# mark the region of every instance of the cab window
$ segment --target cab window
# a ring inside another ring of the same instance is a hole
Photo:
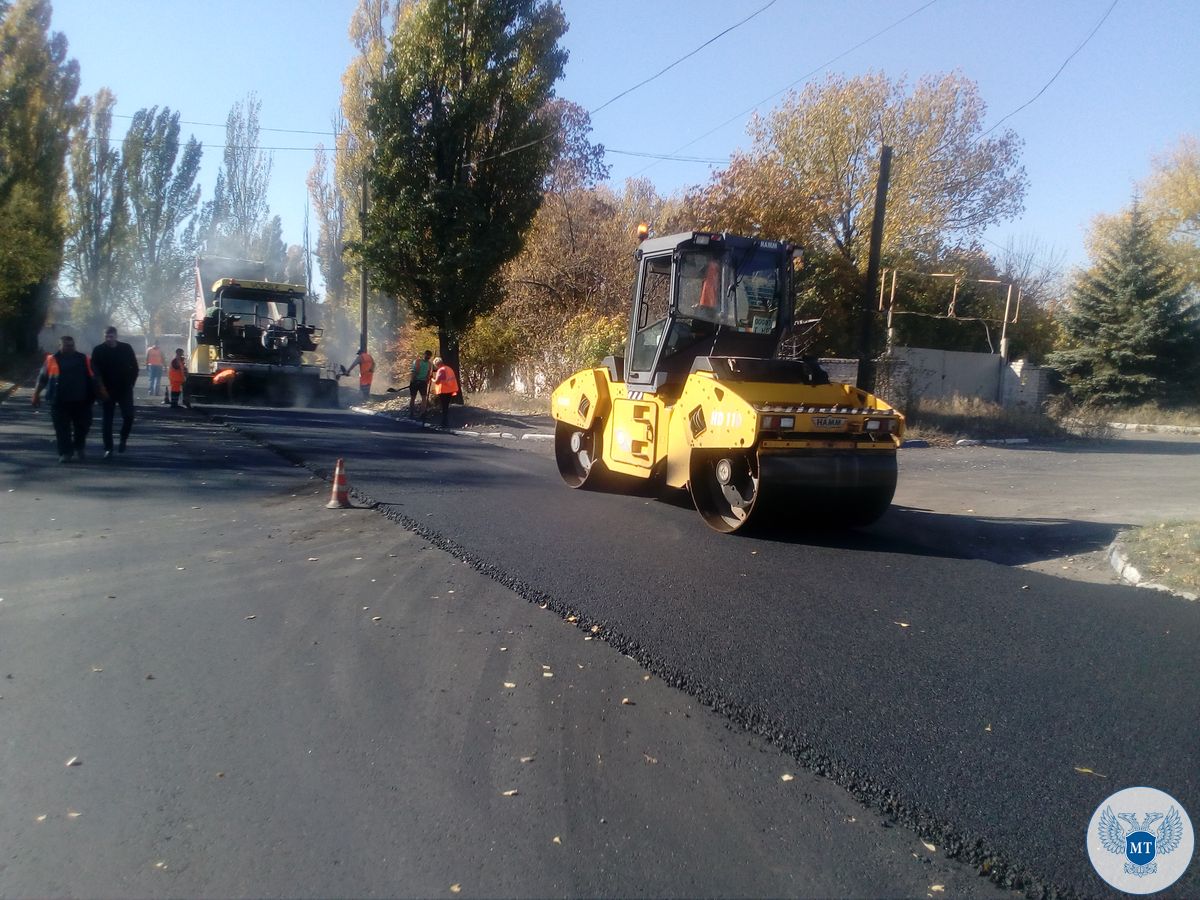
[[[638,311],[630,366],[633,371],[644,372],[651,368],[663,331],[669,306],[671,279],[671,256],[665,255],[644,260],[638,300]]]

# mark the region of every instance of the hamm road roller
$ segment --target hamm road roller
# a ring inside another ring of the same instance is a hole
[[[905,428],[902,415],[874,395],[846,384],[832,383],[816,362],[776,358],[776,352],[794,320],[793,266],[799,251],[791,243],[747,238],[726,233],[688,232],[643,241],[637,252],[637,272],[627,346],[623,358],[607,357],[600,367],[577,372],[557,387],[551,397],[557,466],[569,487],[614,489],[646,483],[687,490],[704,521],[719,532],[731,533],[768,514],[782,523],[859,526],[874,522],[890,505],[897,483],[897,451]]]

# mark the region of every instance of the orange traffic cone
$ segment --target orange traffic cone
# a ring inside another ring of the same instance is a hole
[[[339,458],[336,463],[330,500],[325,507],[331,509],[340,509],[353,508],[349,500],[349,491],[343,459]]]

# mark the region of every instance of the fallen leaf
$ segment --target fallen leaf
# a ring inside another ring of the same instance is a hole
[[[592,634],[593,633],[598,633],[600,630],[600,626],[596,625],[594,625],[591,629]]]
[[[43,822],[47,819],[47,814],[42,814],[35,817],[35,819],[38,823]]]
[[[566,622],[576,622],[578,621],[577,616],[573,615],[566,617]]]
[[[78,757],[74,756],[65,761],[65,766],[69,767],[73,767],[81,765],[81,761]]]
[[[553,673],[548,671],[544,671],[542,674],[544,678],[551,678],[553,677]]]
[[[1109,776],[1096,772],[1090,768],[1082,767],[1074,767],[1075,771],[1081,774],[1094,776],[1100,778],[1106,778]]]
[[[103,671],[102,667],[98,667],[95,666],[91,668],[93,673],[98,673]]]
[[[508,648],[506,647],[500,647],[499,650],[501,652],[506,652]]]
[[[77,811],[72,810],[68,810],[67,814],[68,818],[74,819],[80,817],[81,813]]]
[[[910,624],[905,622],[894,621],[894,625],[895,624],[903,628],[907,628],[910,627]]]
[[[461,892],[461,885],[457,883],[450,885],[450,891],[456,894]]]
[[[987,724],[985,728],[985,732],[990,732],[992,731],[992,727],[990,723],[988,724]]]
[[[543,665],[542,668],[545,671],[549,671],[552,667],[548,665]]]
[[[257,618],[256,614],[246,615],[245,620],[253,620]]]
[[[645,681],[649,681],[651,676],[647,674],[648,675],[644,675],[642,680]]]
[[[559,836],[555,836],[552,841],[552,843],[556,844],[561,845],[561,840]]]
[[[794,775],[788,773],[784,773],[781,777],[781,781],[788,782],[794,780]]]
[[[520,762],[524,764],[524,763],[528,763],[534,761],[535,757],[533,756],[525,756],[520,758]]]
[[[930,885],[930,891],[935,893],[939,893],[944,892],[945,889],[943,885],[940,884]]]
[[[503,686],[508,689],[516,688],[516,684],[512,682],[503,682]]]
[[[310,557],[306,559],[308,560],[306,561],[319,561],[319,557]]]
[[[505,797],[510,797],[517,796],[520,792],[516,789],[513,789],[505,791],[500,794]]]
[[[161,870],[166,868],[167,866],[166,862],[161,860],[154,863],[154,867]]]
[[[627,697],[621,699],[621,705],[636,705],[634,701]]]
[[[926,850],[932,853],[937,849],[935,845],[925,841],[921,841],[922,845],[926,848]]]
[[[644,753],[644,757],[647,764],[652,765],[657,764],[658,762],[657,758],[656,758]]]
[[[382,617],[380,616],[374,616],[373,618],[372,616],[372,621],[376,622],[381,621]]]
[[[589,636],[584,637],[584,641],[591,641],[593,637]]]

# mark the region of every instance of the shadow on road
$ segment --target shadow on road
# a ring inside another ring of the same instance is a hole
[[[1121,530],[1130,527],[1128,523],[1103,523],[1057,518],[992,518],[944,513],[894,505],[878,522],[861,530],[833,528],[811,520],[804,523],[781,523],[777,520],[756,528],[751,536],[764,540],[789,543],[801,543],[830,548],[961,559],[978,559],[1013,566],[1099,551],[1107,547]]]

